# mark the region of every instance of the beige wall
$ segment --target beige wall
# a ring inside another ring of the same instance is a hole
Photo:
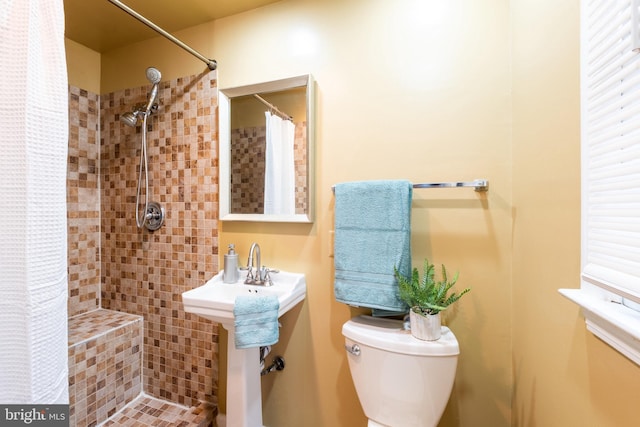
[[[308,281],[307,301],[301,311],[284,320],[292,337],[275,348],[287,358],[288,368],[265,384],[265,424],[283,426],[357,426],[365,423],[349,374],[340,327],[355,313],[335,301],[332,294],[333,262],[330,253],[333,224],[333,183],[350,180],[405,177],[413,181],[472,179],[485,176],[493,185],[487,196],[468,190],[419,190],[414,193],[413,228],[414,264],[420,265],[425,255],[461,271],[461,283],[475,288],[449,323],[459,338],[462,352],[454,395],[442,425],[508,425],[510,421],[511,357],[510,314],[511,223],[509,63],[509,9],[503,0],[467,6],[455,2],[411,1],[402,6],[388,1],[309,2],[284,2],[262,10],[216,21],[214,37],[215,55],[220,64],[220,88],[310,72],[317,81],[317,220],[314,226],[222,224],[220,247],[234,241],[244,256],[252,240],[260,242],[265,263],[306,274]],[[309,52],[298,50],[293,44],[298,37],[308,39]]]
[[[580,249],[579,52],[579,0],[517,0],[512,2],[513,32],[513,111],[514,115],[513,162],[514,272],[512,285],[514,293],[513,355],[514,387],[513,426],[630,426],[638,424],[637,404],[640,393],[640,368],[587,332],[578,307],[558,294],[557,288],[579,288]]]
[[[177,33],[180,38],[219,62],[219,87],[223,88],[312,73],[317,83],[316,181],[317,187],[316,222],[312,225],[221,223],[219,248],[235,243],[243,261],[252,241],[259,242],[266,265],[307,274],[307,301],[284,318],[281,340],[272,353],[285,355],[288,368],[263,380],[265,425],[280,426],[355,426],[366,425],[349,374],[340,331],[343,323],[358,312],[334,301],[332,289],[333,184],[348,180],[406,178],[415,182],[483,178],[490,179],[490,191],[484,195],[465,189],[415,190],[413,208],[413,263],[418,266],[426,256],[460,271],[460,284],[474,288],[447,320],[460,341],[461,353],[455,387],[441,426],[596,426],[632,425],[631,412],[640,388],[640,369],[588,334],[576,307],[559,297],[556,288],[578,286],[579,252],[578,0],[508,0],[459,1],[411,0],[289,0]],[[103,54],[101,58],[101,93],[145,84],[144,68],[154,64],[167,79],[199,73],[206,66],[167,41],[159,38]]]
[[[68,67],[67,68],[69,84],[96,94],[100,94],[101,56],[99,53],[69,39],[65,39],[65,48]]]

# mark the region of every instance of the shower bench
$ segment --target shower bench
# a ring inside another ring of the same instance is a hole
[[[98,425],[137,397],[142,390],[143,317],[105,309],[98,309],[72,317],[68,321],[69,394],[70,404],[70,427]]]

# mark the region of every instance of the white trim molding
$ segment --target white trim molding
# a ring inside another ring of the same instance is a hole
[[[640,366],[640,312],[632,310],[613,298],[608,298],[606,294],[598,295],[584,289],[558,289],[561,294],[581,307],[584,316],[587,329],[596,336],[634,362]]]

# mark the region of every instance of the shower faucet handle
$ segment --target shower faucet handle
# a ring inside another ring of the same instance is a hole
[[[144,220],[144,226],[150,231],[154,231],[159,229],[163,225],[165,217],[165,209],[157,202],[151,201],[148,205],[147,211]]]

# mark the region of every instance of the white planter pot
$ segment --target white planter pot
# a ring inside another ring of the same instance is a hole
[[[441,322],[440,313],[433,315],[426,315],[426,316],[416,313],[411,308],[410,313],[410,318],[411,334],[418,339],[428,341],[434,341],[440,339],[441,335]]]

